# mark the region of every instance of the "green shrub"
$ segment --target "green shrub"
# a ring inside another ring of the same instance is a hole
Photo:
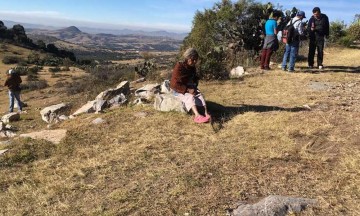
[[[353,36],[349,35],[346,36],[339,39],[339,44],[344,46],[347,47],[351,47],[351,46],[353,43],[355,39]]]
[[[5,56],[2,61],[4,64],[16,64],[20,62],[21,60],[21,58],[16,56]]]
[[[329,42],[332,43],[338,43],[340,38],[344,37],[346,34],[346,26],[344,22],[345,21],[335,21],[330,23],[330,31]]]
[[[353,38],[355,40],[360,40],[360,22],[358,21],[359,22],[354,22],[354,23],[350,25],[347,32],[349,36]]]

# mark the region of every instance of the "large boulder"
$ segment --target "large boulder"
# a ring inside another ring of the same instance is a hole
[[[107,108],[107,102],[104,100],[100,99],[96,99],[92,101],[89,101],[79,109],[72,114],[72,116],[76,116],[81,114],[84,113],[96,113],[101,112],[106,106]]]
[[[123,81],[115,88],[109,89],[102,92],[95,98],[97,99],[101,99],[106,101],[110,100],[116,96],[121,94],[121,93],[126,96],[127,95],[130,93],[130,85],[128,81]]]
[[[20,119],[20,114],[15,112],[11,112],[13,113],[9,113],[3,116],[2,115],[1,121],[5,123],[5,124],[15,121],[19,121]]]
[[[255,216],[253,215],[260,216],[285,216],[290,213],[299,213],[307,207],[316,204],[316,200],[312,199],[302,198],[297,198],[282,196],[275,195],[271,195],[261,200],[257,203],[253,204],[240,204],[237,209],[234,210],[232,215],[235,216]]]
[[[156,110],[161,111],[168,112],[170,111],[183,112],[185,113],[186,111],[182,102],[172,94],[157,94],[155,98],[154,107]]]
[[[58,117],[61,115],[65,114],[66,110],[67,112],[68,105],[64,103],[60,103],[62,104],[53,105],[45,108],[40,111],[41,116],[44,121],[48,123],[52,123],[58,121]]]

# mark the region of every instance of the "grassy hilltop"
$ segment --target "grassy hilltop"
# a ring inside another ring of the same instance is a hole
[[[194,124],[191,116],[179,113],[162,113],[154,110],[152,106],[128,106],[110,110],[100,114],[87,114],[51,126],[51,129],[63,128],[68,130],[66,138],[57,145],[46,141],[17,138],[12,139],[10,144],[2,142],[0,149],[10,149],[0,157],[0,215],[186,215],[225,215],[228,208],[235,208],[238,201],[252,203],[269,195],[282,195],[318,199],[318,205],[305,211],[302,215],[359,215],[360,180],[360,126],[360,106],[359,95],[360,91],[359,62],[360,54],[359,49],[325,48],[324,71],[310,71],[305,68],[306,62],[299,62],[296,66],[302,68],[296,73],[286,73],[276,68],[269,72],[263,73],[255,68],[250,69],[251,74],[243,79],[223,81],[200,82],[200,88],[206,97],[210,111],[214,117],[214,124]],[[89,75],[80,69],[71,67],[70,71],[60,72],[54,77],[45,66],[39,73],[40,78],[46,80],[50,87],[37,91],[25,91],[21,97],[28,106],[20,121],[13,123],[19,134],[46,129],[47,125],[41,118],[39,111],[45,107],[62,102],[72,103],[72,110],[76,110],[89,99],[84,93],[69,95],[55,84],[61,82],[72,82]],[[7,111],[8,103],[7,89],[1,87],[0,109],[3,114]],[[9,52],[15,51],[23,56],[28,56],[28,50],[9,45]],[[4,65],[0,62],[1,82],[5,79],[5,70],[15,65]],[[106,120],[101,126],[90,124],[98,116]],[[146,117],[141,118],[134,116],[138,112],[146,112]],[[1,51],[0,60],[5,54]],[[141,87],[143,83],[133,87]]]

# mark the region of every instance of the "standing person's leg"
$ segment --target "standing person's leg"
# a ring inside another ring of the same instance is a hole
[[[265,68],[265,63],[266,53],[266,49],[262,49],[260,60],[261,62],[261,66],[260,64],[262,70],[263,69]]]
[[[13,112],[14,106],[14,96],[13,92],[9,90],[8,95],[9,93],[9,113]]]
[[[13,94],[17,102],[18,107],[18,111],[22,111],[22,103],[20,97],[20,92],[13,92]]]
[[[313,67],[314,63],[314,59],[316,48],[316,43],[314,39],[310,39],[309,41],[309,45],[308,60],[308,65],[309,67]]]
[[[266,48],[266,52],[265,65],[265,70],[269,70],[271,68],[269,67],[271,56],[273,52],[271,48],[267,49]]]
[[[318,69],[322,69],[323,65],[323,57],[324,41],[324,37],[321,37],[317,38],[317,66],[320,68]]]
[[[290,56],[289,67],[288,71],[291,72],[295,71],[294,70],[295,63],[297,50],[296,47],[296,45],[295,47],[292,43],[290,46]]]
[[[290,55],[290,49],[291,49],[289,45],[287,43],[285,49],[285,50],[282,63],[282,70],[286,70],[287,68],[287,62]]]

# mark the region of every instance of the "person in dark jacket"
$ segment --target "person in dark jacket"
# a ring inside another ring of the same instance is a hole
[[[309,19],[308,25],[309,39],[309,43],[308,64],[309,68],[313,68],[314,64],[314,59],[316,48],[317,50],[317,66],[319,69],[323,69],[323,51],[325,42],[325,38],[329,38],[329,20],[327,16],[327,15],[321,13],[321,11],[319,7],[315,7],[312,12],[313,12],[313,16]]]
[[[22,82],[22,80],[19,74],[17,73],[12,69],[11,69],[7,71],[7,78],[5,82],[4,86],[7,86],[9,91],[8,93],[9,95],[9,101],[10,105],[9,106],[9,113],[13,112],[14,106],[14,99],[16,99],[18,107],[18,111],[21,112],[22,112],[22,103],[20,99],[20,94],[21,90],[20,85]]]
[[[197,51],[193,48],[189,48],[183,53],[184,60],[177,63],[174,68],[170,82],[170,87],[176,97],[183,102],[187,111],[192,110],[195,115],[194,121],[197,123],[204,123],[209,122],[210,116],[207,110],[205,101],[202,95],[197,87],[199,79],[196,74],[196,68],[195,66],[198,60],[199,56]],[[200,114],[197,106],[204,108],[204,115]]]

